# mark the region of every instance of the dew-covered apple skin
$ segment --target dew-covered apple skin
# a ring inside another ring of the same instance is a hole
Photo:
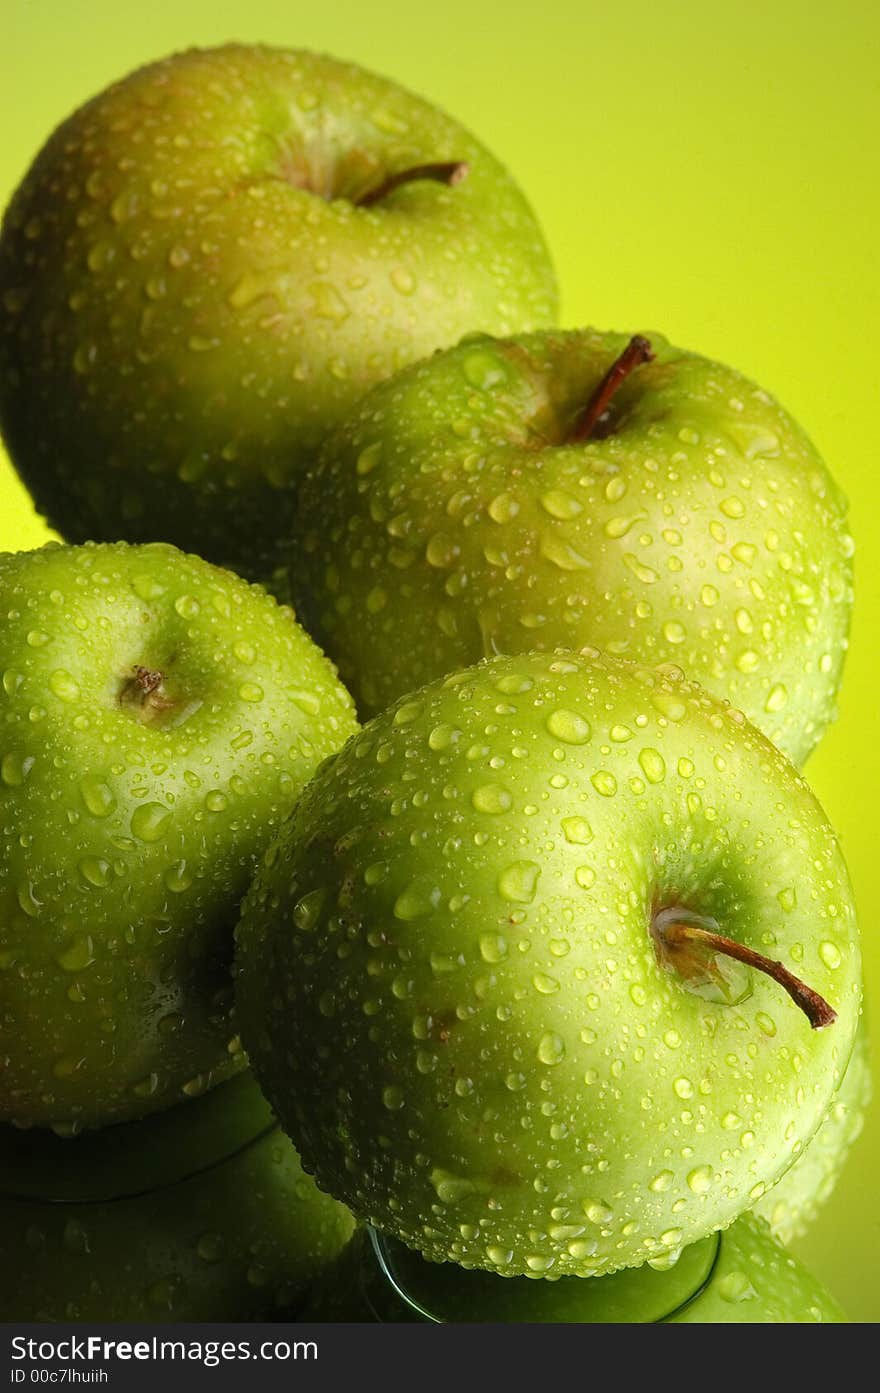
[[[299,1308],[313,1283],[327,1270],[352,1235],[355,1223],[345,1207],[319,1191],[246,1073],[197,1099],[148,1118],[70,1144],[44,1132],[23,1134],[0,1126],[0,1207],[4,1260],[0,1268],[0,1302],[6,1321],[173,1321],[270,1319]],[[43,1191],[21,1167],[28,1163],[50,1182]],[[104,1160],[109,1141],[116,1170],[111,1174]]]
[[[594,1274],[665,1257],[739,1215],[792,1163],[823,1117],[851,1053],[860,1000],[860,957],[850,887],[836,839],[812,794],[788,761],[738,714],[690,683],[618,659],[569,654],[499,657],[449,677],[390,707],[319,771],[257,875],[237,931],[237,997],[242,1035],[264,1090],[323,1188],[427,1256],[507,1273]],[[673,905],[716,919],[723,933],[790,965],[840,1013],[832,1027],[818,1033],[778,986],[756,971],[734,969],[726,999],[706,1000],[659,963],[650,927],[656,907]]]
[[[796,423],[767,393],[735,371],[650,336],[657,358],[635,371],[613,400],[609,433],[583,443],[565,443],[594,388],[627,341],[624,335],[574,331],[531,335],[503,343],[477,338],[406,371],[374,390],[328,440],[301,500],[306,544],[292,559],[303,612],[367,715],[427,681],[490,654],[588,645],[651,664],[671,662],[740,709],[800,765],[832,718],[847,642],[852,600],[852,541],[846,529],[845,502],[816,450]]]
[[[0,421],[10,454],[41,510],[69,541],[163,539],[263,579],[276,560],[275,547],[297,533],[296,479],[325,432],[371,384],[472,329],[509,334],[551,324],[556,312],[555,282],[543,238],[525,198],[499,162],[455,120],[388,80],[323,55],[244,45],[182,53],[140,69],[101,93],[65,121],[43,147],[11,202],[0,239]],[[469,163],[469,175],[451,189],[423,179],[366,208],[357,202],[389,173],[444,159]]]
[[[359,1231],[313,1289],[301,1318],[307,1321],[346,1321],[415,1322],[430,1318],[437,1322],[538,1323],[843,1323],[846,1319],[837,1302],[796,1259],[782,1249],[764,1221],[747,1212],[721,1233],[710,1236],[686,1249],[671,1269],[657,1271],[647,1263],[600,1278],[568,1277],[554,1282],[524,1278],[502,1279],[476,1269],[466,1272],[454,1264],[425,1263],[414,1254],[392,1268],[397,1285],[410,1299],[405,1302],[379,1266],[366,1230]]]
[[[230,1016],[232,931],[255,864],[315,767],[357,728],[351,704],[331,665],[286,610],[254,585],[164,544],[134,547],[121,543],[0,555],[0,1030],[0,1120],[75,1130],[139,1116],[190,1096],[241,1067],[243,1060]],[[137,669],[163,677],[152,692],[137,687]]]
[[[842,1081],[832,1100],[826,1117],[804,1152],[776,1185],[757,1202],[755,1212],[766,1220],[777,1239],[786,1244],[804,1235],[836,1188],[853,1145],[861,1133],[873,1091],[868,1033],[861,1023],[851,1058]]]

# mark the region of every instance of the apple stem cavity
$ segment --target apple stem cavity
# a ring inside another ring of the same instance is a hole
[[[358,200],[359,207],[373,207],[399,188],[413,182],[427,180],[453,187],[466,178],[469,172],[469,164],[463,161],[448,161],[422,164],[387,175],[381,183]]]
[[[635,334],[602,378],[576,422],[573,430],[568,438],[568,443],[584,443],[600,432],[598,428],[607,423],[607,413],[612,399],[623,383],[636,368],[654,359],[655,355],[649,339]]]
[[[651,931],[658,956],[663,963],[685,977],[695,977],[705,965],[707,955],[719,954],[762,972],[778,983],[805,1014],[813,1029],[823,1029],[835,1021],[837,1013],[823,997],[793,974],[785,965],[717,932],[717,923],[708,917],[699,923],[695,914],[676,908],[667,908],[654,913],[651,922]]]
[[[163,692],[164,675],[162,671],[149,668],[143,665],[135,665],[132,670],[133,675],[125,679],[119,693],[119,702],[121,706],[133,709],[142,722],[152,721],[160,714],[170,709],[174,704]]]

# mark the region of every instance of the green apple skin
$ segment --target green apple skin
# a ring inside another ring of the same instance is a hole
[[[862,1131],[864,1120],[873,1093],[868,1034],[861,1024],[851,1059],[825,1118],[808,1147],[782,1179],[755,1205],[755,1212],[764,1218],[777,1238],[787,1244],[804,1235],[834,1191],[853,1145]]]
[[[564,1277],[556,1281],[523,1277],[500,1280],[495,1274],[426,1262],[410,1251],[381,1239],[371,1241],[368,1232],[361,1228],[312,1291],[302,1315],[303,1320],[326,1321],[540,1323],[844,1323],[846,1318],[836,1302],[803,1267],[774,1241],[765,1222],[747,1213],[725,1230],[689,1246],[670,1270],[655,1270],[648,1264],[595,1278]]]
[[[346,1208],[321,1192],[304,1172],[294,1148],[278,1127],[253,1080],[246,1073],[192,1102],[70,1143],[44,1132],[17,1133],[9,1127],[0,1130],[0,1214],[4,1260],[0,1267],[0,1306],[6,1321],[175,1321],[271,1319],[282,1309],[295,1309],[351,1238],[355,1223]]]
[[[239,904],[259,857],[316,766],[357,728],[349,698],[328,662],[286,610],[259,588],[163,543],[136,547],[119,542],[0,555],[0,1031],[4,1037],[0,1073],[0,1121],[72,1131],[137,1117],[186,1098],[244,1066],[231,1017],[233,932]],[[132,677],[137,666],[164,675],[159,689],[144,694]]]
[[[852,541],[846,529],[845,502],[812,444],[780,406],[740,373],[650,336],[657,360],[638,368],[613,399],[609,435],[580,444],[567,443],[575,420],[628,337],[585,330],[530,335],[505,342],[477,338],[407,370],[374,390],[330,437],[301,497],[305,545],[292,559],[304,621],[334,659],[364,713],[373,714],[402,693],[486,655],[589,645],[651,665],[672,662],[737,707],[800,765],[831,721],[845,653],[852,601]]]
[[[297,534],[296,480],[324,434],[370,385],[473,329],[509,334],[548,325],[556,318],[556,285],[542,236],[527,202],[503,166],[458,122],[390,81],[327,56],[247,45],[181,53],[138,70],[95,97],[60,126],[41,150],[11,202],[0,239],[0,422],[10,454],[40,509],[68,540],[166,540],[261,579],[275,566],[277,545]],[[425,180],[400,188],[369,208],[358,201],[392,173],[428,162],[464,160],[469,175],[453,188]]]
[[[745,718],[692,684],[618,659],[559,652],[495,658],[436,683],[388,708],[319,770],[266,858],[245,901],[237,933],[236,992],[243,1041],[265,1092],[320,1186],[348,1204],[357,1216],[430,1257],[510,1274],[597,1275],[674,1255],[747,1209],[793,1163],[824,1117],[851,1053],[861,999],[859,944],[847,872],[834,834],[800,774]],[[738,966],[714,986],[703,973],[690,984],[655,952],[655,911],[671,908],[713,918],[729,937],[787,963],[839,1012],[833,1025],[819,1032],[764,973]]]

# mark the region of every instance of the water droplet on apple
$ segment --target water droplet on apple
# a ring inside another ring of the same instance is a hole
[[[616,793],[618,785],[616,777],[611,771],[605,770],[599,770],[591,776],[591,783],[598,793],[604,797],[611,797]]]
[[[838,969],[842,961],[842,956],[836,944],[827,939],[819,944],[819,955],[825,966],[832,970]]]
[[[563,490],[556,489],[547,491],[540,495],[539,501],[541,506],[548,515],[560,521],[570,520],[582,513],[583,505],[579,500]]]
[[[199,1237],[196,1247],[197,1254],[204,1261],[212,1264],[222,1260],[226,1252],[226,1245],[222,1236],[215,1232],[206,1232]]]
[[[765,711],[770,712],[777,712],[782,710],[787,703],[788,697],[787,689],[783,684],[779,683],[773,686],[767,696],[764,706]]]
[[[171,820],[172,815],[169,809],[157,802],[148,802],[140,805],[136,808],[131,817],[131,831],[133,836],[146,843],[153,843],[158,841],[165,835]]]
[[[582,1208],[585,1215],[590,1222],[597,1225],[607,1225],[613,1218],[614,1212],[611,1206],[602,1200],[594,1198],[587,1198],[582,1201]]]
[[[3,756],[0,762],[0,781],[10,787],[20,786],[24,784],[35,763],[35,756],[24,756],[17,752],[9,752]]]
[[[591,729],[590,723],[577,713],[559,708],[549,715],[546,722],[546,727],[550,734],[568,744],[579,745],[586,743],[590,739]]]
[[[503,898],[511,902],[520,903],[531,903],[535,896],[538,879],[541,873],[540,868],[536,863],[528,860],[520,860],[512,863],[503,869],[498,876],[498,891]]]
[[[513,806],[513,799],[509,790],[500,784],[485,784],[474,790],[471,801],[474,808],[479,812],[491,815],[498,815],[506,812]]]
[[[74,702],[80,697],[80,689],[78,684],[69,672],[63,669],[58,669],[51,674],[49,680],[49,686],[52,692],[62,700],[68,703]]]
[[[479,944],[481,956],[485,962],[492,964],[502,961],[508,955],[508,945],[506,939],[499,933],[487,932],[480,935]]]
[[[593,839],[594,834],[589,823],[585,818],[577,816],[563,818],[561,824],[566,841],[575,845],[588,845]]]
[[[537,1057],[540,1062],[549,1066],[559,1065],[565,1056],[566,1050],[565,1043],[561,1036],[554,1032],[546,1032],[540,1039],[537,1050]]]
[[[666,765],[663,756],[655,749],[647,747],[641,750],[638,757],[640,766],[649,782],[653,784],[661,783],[664,779],[666,774]]]

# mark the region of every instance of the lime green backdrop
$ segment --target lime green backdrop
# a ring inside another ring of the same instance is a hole
[[[239,39],[318,48],[373,67],[444,106],[473,128],[516,173],[541,216],[558,266],[565,324],[662,331],[675,342],[732,362],[772,390],[807,427],[850,497],[858,554],[856,621],[837,722],[807,772],[841,834],[857,889],[865,941],[869,1008],[880,1023],[880,919],[874,799],[880,786],[877,613],[880,609],[880,482],[873,440],[880,399],[877,149],[880,145],[880,9],[873,0],[839,0],[826,8],[801,0],[631,0],[618,6],[605,0],[443,0],[436,8],[408,0],[219,0],[5,0],[1,65],[0,203],[6,200],[51,128],[81,101],[134,66],[180,47]],[[858,1320],[880,1318],[880,1106],[875,1108],[837,1192],[800,1252]],[[0,549],[36,545],[47,536],[6,461],[0,456]],[[880,1027],[874,1037],[875,1061],[880,1063]]]

